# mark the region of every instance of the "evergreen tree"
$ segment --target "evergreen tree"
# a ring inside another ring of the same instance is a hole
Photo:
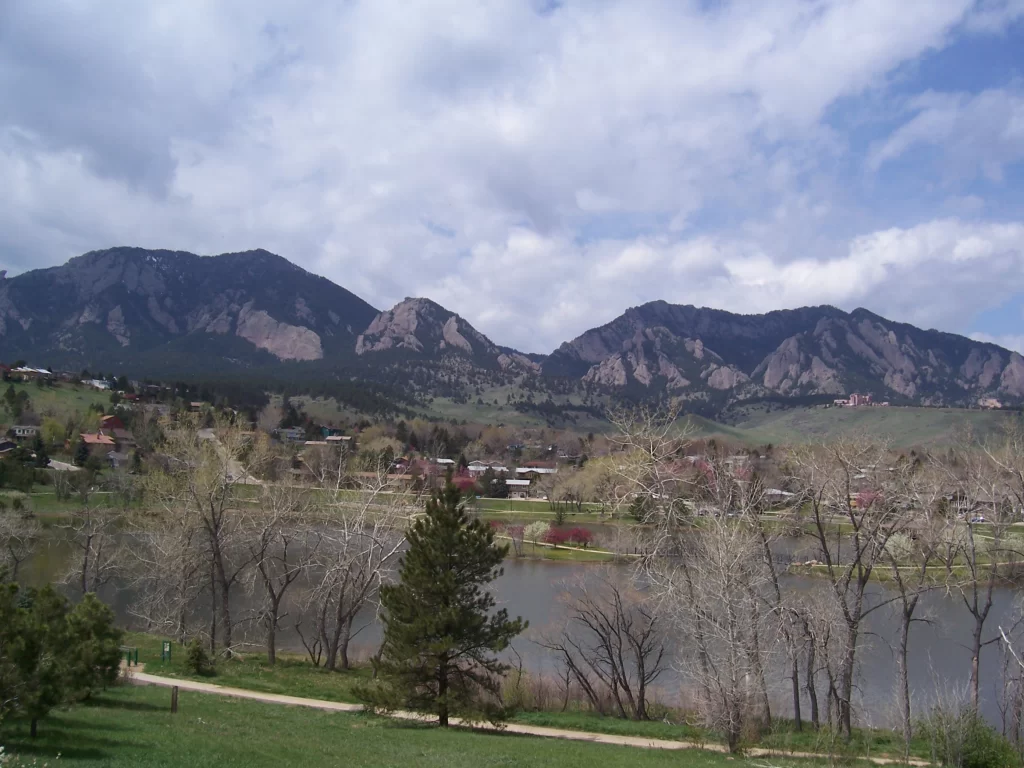
[[[73,458],[74,463],[76,466],[83,467],[87,464],[90,457],[89,448],[85,441],[80,439],[76,446]]]
[[[33,450],[35,455],[34,462],[35,467],[44,469],[49,466],[50,459],[44,442],[42,437],[37,437],[34,443]]]
[[[368,692],[371,699],[384,706],[398,705],[437,714],[441,726],[448,726],[449,715],[483,713],[496,720],[501,714],[498,699],[500,677],[508,668],[492,655],[501,651],[528,625],[520,618],[511,621],[505,608],[492,613],[496,602],[486,586],[504,572],[500,565],[509,547],[496,545],[491,527],[466,515],[460,492],[449,476],[443,490],[435,491],[426,506],[425,515],[415,521],[408,534],[409,547],[399,566],[400,583],[381,588],[381,602],[385,609],[383,650],[378,669],[384,685]]]

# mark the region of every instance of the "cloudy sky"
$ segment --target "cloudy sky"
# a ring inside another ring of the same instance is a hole
[[[0,266],[12,273],[57,264],[87,250],[126,244],[210,254],[264,247],[343,285],[382,309],[407,296],[428,296],[462,315],[498,342],[540,352],[637,304],[658,298],[745,312],[826,303],[1024,347],[1024,0],[386,0],[64,1],[8,0],[0,4]]]

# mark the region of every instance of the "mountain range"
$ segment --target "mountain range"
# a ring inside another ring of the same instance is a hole
[[[499,387],[518,386],[538,398],[577,393],[582,397],[681,398],[695,411],[714,414],[732,405],[762,398],[803,401],[863,392],[899,404],[971,406],[987,398],[1014,405],[1024,402],[1024,358],[1015,352],[965,337],[891,321],[860,308],[848,313],[826,305],[748,315],[655,301],[629,309],[618,318],[566,342],[549,355],[528,355],[494,343],[460,316],[425,298],[409,298],[382,312],[347,290],[264,250],[205,257],[178,251],[115,248],[83,254],[58,267],[30,271],[11,278],[0,272],[0,358],[66,368],[97,367],[138,375],[315,378],[326,391],[330,381],[386,384],[411,403],[439,396],[465,401]]]

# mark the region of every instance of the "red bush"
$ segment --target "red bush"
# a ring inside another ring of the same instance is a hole
[[[543,541],[554,546],[564,545],[568,543],[585,548],[594,541],[592,532],[585,528],[577,527],[570,529],[566,529],[551,527],[544,536]]]
[[[576,527],[568,531],[568,540],[578,546],[585,548],[591,544],[594,537],[592,532],[585,528],[580,527]]]
[[[560,545],[563,545],[569,541],[568,530],[552,527],[544,534],[543,541],[556,547]]]

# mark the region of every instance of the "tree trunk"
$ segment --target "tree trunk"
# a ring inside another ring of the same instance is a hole
[[[973,711],[977,713],[979,706],[979,664],[983,630],[981,622],[977,622],[973,634],[971,668],[969,687],[970,691],[970,705]]]
[[[338,654],[341,670],[346,671],[350,670],[350,661],[348,651],[351,635],[351,625],[354,617],[349,617],[343,621],[341,633],[338,644]]]
[[[30,721],[30,734],[31,738],[37,738],[37,733],[38,719],[34,717]]]
[[[220,560],[218,566],[218,572],[221,582],[220,596],[221,604],[221,614],[223,622],[223,632],[224,638],[223,642],[226,653],[230,654],[232,647],[232,631],[230,605],[230,585],[225,572],[223,561]]]
[[[279,621],[278,617],[281,597],[281,595],[275,595],[271,593],[270,615],[268,621],[266,640],[268,665],[272,666],[276,664],[276,633]]]
[[[447,728],[449,724],[449,710],[447,697],[448,689],[448,675],[447,660],[443,658],[439,661],[438,674],[438,721],[440,726]]]
[[[87,591],[88,579],[89,556],[91,548],[91,536],[87,536],[83,549],[83,560],[80,584],[83,596]]]
[[[838,708],[839,727],[848,742],[852,737],[852,701],[857,631],[856,627],[849,627],[847,636],[848,645],[845,651],[841,668]]]
[[[818,700],[815,682],[815,676],[814,671],[816,654],[813,637],[808,648],[806,675],[807,680],[806,685],[811,712],[810,712],[812,727],[817,731],[820,727],[820,717]]]
[[[800,689],[799,670],[799,660],[795,654],[792,660],[792,672],[791,676],[792,684],[794,715],[794,721],[797,732],[802,732],[802,719]]]
[[[909,679],[907,664],[907,653],[911,616],[905,609],[901,628],[898,664],[901,716],[904,745],[904,756],[909,759],[910,747],[912,736],[911,709]]]

